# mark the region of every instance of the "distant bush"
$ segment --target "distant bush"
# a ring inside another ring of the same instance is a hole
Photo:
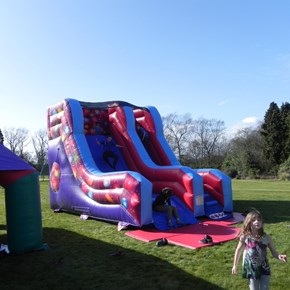
[[[278,172],[278,178],[281,180],[290,180],[290,156],[285,162],[280,165]]]

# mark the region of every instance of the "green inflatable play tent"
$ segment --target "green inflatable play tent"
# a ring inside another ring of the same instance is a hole
[[[39,174],[33,167],[24,161],[4,146],[0,144],[0,184],[5,190],[5,203],[6,213],[7,235],[7,240],[8,248],[10,253],[22,253],[43,248],[42,239],[42,224],[40,199],[39,180]]]

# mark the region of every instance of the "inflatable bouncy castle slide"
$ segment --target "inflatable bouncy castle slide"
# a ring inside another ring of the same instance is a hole
[[[186,224],[197,223],[196,218],[204,216],[214,219],[224,219],[231,216],[233,210],[231,181],[229,177],[217,169],[193,169],[181,165],[175,156],[164,136],[161,116],[155,107],[139,107],[123,101],[95,102],[85,102],[72,99],[66,99],[59,103],[51,106],[47,109],[47,125],[49,142],[48,157],[50,172],[50,206],[55,211],[63,211],[103,220],[140,227],[154,223],[157,228],[164,229],[165,216],[152,211],[152,202],[156,195],[165,187],[171,187],[174,192],[172,203],[177,206],[182,220]]]

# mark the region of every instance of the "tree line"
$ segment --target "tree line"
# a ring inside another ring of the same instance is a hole
[[[232,136],[228,136],[224,121],[215,119],[209,119],[203,118],[193,119],[189,113],[183,115],[179,115],[175,113],[162,117],[164,133],[165,137],[181,164],[193,168],[216,168],[221,170],[233,178],[261,178],[270,177],[279,178],[285,180],[290,180],[290,105],[287,101],[279,107],[275,102],[271,102],[264,116],[264,120],[254,128],[250,127],[239,130]],[[25,128],[6,128],[2,130],[4,137],[4,144],[14,153],[34,166],[42,174],[48,175],[47,157],[48,145],[48,139],[46,129],[41,129],[34,133],[30,134],[29,130]]]
[[[232,137],[227,135],[224,122],[220,120],[203,118],[193,119],[190,114],[181,115],[171,114],[162,118],[164,127],[164,134],[174,152],[182,164],[194,168],[216,168],[221,170],[233,178],[256,178],[275,177],[286,180],[290,180],[290,104],[287,102],[283,103],[280,108],[273,101],[265,113],[264,120],[254,128],[250,127],[238,130]]]
[[[40,129],[32,134],[27,128],[16,128],[12,127],[2,129],[4,145],[21,158],[26,161],[38,170],[42,174],[48,175],[48,164],[47,160],[48,146],[48,138],[46,129]]]

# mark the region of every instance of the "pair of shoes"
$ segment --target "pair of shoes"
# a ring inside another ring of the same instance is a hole
[[[118,252],[111,253],[110,256],[117,257],[125,255],[124,254],[124,252],[122,251],[116,251]]]
[[[213,240],[211,236],[207,235],[205,235],[205,236],[202,240],[198,241],[203,244],[208,244],[213,243]]]
[[[176,221],[177,225],[183,225],[183,224],[180,219],[177,219],[177,223]]]
[[[156,242],[156,246],[160,247],[161,246],[165,246],[169,243],[168,242],[166,238],[162,238],[162,239]]]
[[[173,227],[172,221],[170,220],[169,219],[167,225],[168,223],[168,227],[171,227],[169,228]]]

